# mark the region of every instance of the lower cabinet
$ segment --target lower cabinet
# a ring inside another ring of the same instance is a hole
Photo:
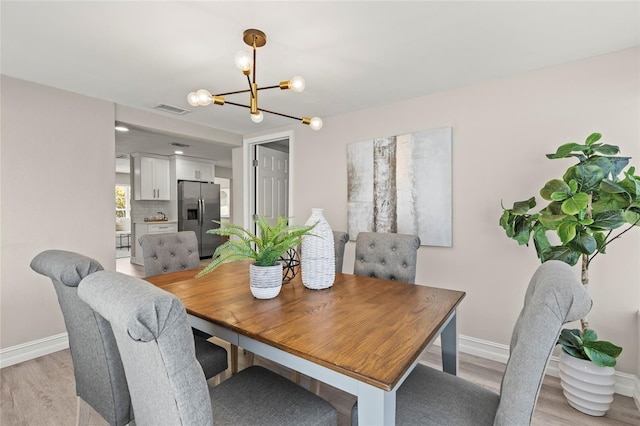
[[[141,246],[139,240],[141,236],[148,234],[169,233],[178,232],[178,226],[177,222],[143,222],[143,223],[134,223],[134,232],[133,237],[135,241],[135,247],[132,253],[131,262],[140,265],[144,265],[144,260]]]

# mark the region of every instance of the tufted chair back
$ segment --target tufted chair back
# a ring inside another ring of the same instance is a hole
[[[141,236],[139,240],[142,248],[144,261],[145,277],[153,276],[182,270],[195,269],[200,266],[200,260],[198,248],[198,241],[195,232],[191,231],[183,231],[175,233],[149,234]]]
[[[333,231],[335,259],[335,272],[341,273],[343,268],[343,260],[346,242],[349,240],[349,234],[345,232],[339,231]]]
[[[417,256],[417,251],[420,246],[420,238],[414,235],[406,234],[361,232],[357,235],[355,253],[354,274],[411,283],[415,283]]]

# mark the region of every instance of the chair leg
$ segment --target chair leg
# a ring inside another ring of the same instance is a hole
[[[88,403],[78,396],[77,399],[77,417],[76,426],[85,426],[89,425],[90,416],[92,409]]]
[[[252,366],[254,363],[254,354],[251,352],[246,352],[245,359],[247,367],[250,366]]]
[[[238,371],[238,346],[233,344],[231,344],[230,348],[231,368],[231,373],[235,375]]]
[[[316,395],[319,395],[320,387],[320,383],[318,380],[311,378],[310,379],[310,391]]]

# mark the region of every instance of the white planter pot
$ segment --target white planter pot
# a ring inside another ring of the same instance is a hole
[[[250,264],[250,289],[254,297],[261,299],[268,299],[276,297],[280,292],[282,285],[282,263],[278,263],[273,266],[258,266],[254,264]]]
[[[610,407],[613,400],[613,396],[615,388],[615,369],[612,367],[601,367],[588,360],[584,360],[573,357],[569,355],[565,352],[561,351],[559,364],[561,383],[565,397],[570,405],[579,411],[592,416],[604,416]]]

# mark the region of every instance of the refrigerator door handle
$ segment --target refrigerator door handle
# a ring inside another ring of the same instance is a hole
[[[200,200],[201,202],[202,210],[201,212],[202,214],[200,218],[201,222],[201,226],[205,225],[204,224],[205,206],[205,201],[202,197]]]

